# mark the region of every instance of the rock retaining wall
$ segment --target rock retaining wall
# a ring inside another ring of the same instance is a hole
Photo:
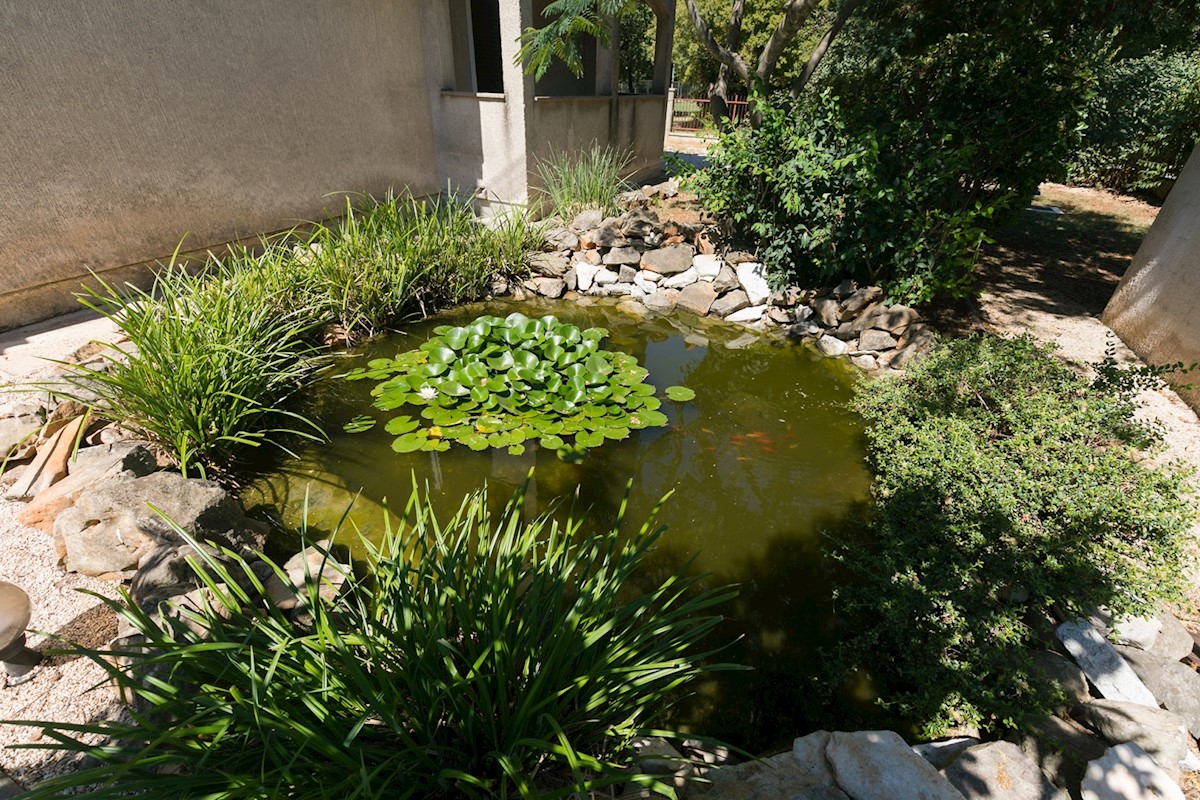
[[[793,340],[808,340],[826,357],[846,357],[863,370],[901,369],[935,342],[934,332],[913,308],[887,302],[879,286],[858,286],[850,281],[817,290],[794,287],[771,288],[763,267],[751,254],[738,251],[716,252],[706,225],[664,220],[653,210],[639,206],[615,217],[604,217],[601,211],[583,211],[568,223],[554,219],[544,237],[544,250],[528,257],[532,277],[514,286],[503,285],[497,288],[521,298],[531,295],[552,298],[610,297],[618,300],[618,307],[635,314],[670,314],[678,311],[721,319],[757,330],[782,329]]]

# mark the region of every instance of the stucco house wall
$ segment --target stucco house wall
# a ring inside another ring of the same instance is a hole
[[[59,0],[53,3],[0,0],[0,223],[0,329],[76,306],[70,295],[90,270],[98,273],[169,255],[182,239],[189,250],[293,226],[344,204],[335,192],[381,193],[403,186],[422,194],[437,191],[439,183],[420,27],[414,24],[421,0],[295,0],[285,6],[266,0],[214,0],[202,3],[164,3],[147,0]]]
[[[1200,363],[1200,150],[1199,146],[1191,155],[1105,310],[1102,319],[1140,358],[1151,364]],[[1200,389],[1179,389],[1179,394],[1192,408],[1200,412]],[[1180,384],[1200,384],[1200,374],[1193,372],[1179,377]]]
[[[185,254],[293,227],[344,210],[346,197],[407,191],[419,196],[449,191],[475,196],[481,214],[493,214],[530,199],[533,159],[592,142],[633,148],[639,175],[658,172],[663,138],[674,0],[646,0],[659,16],[655,96],[617,97],[614,50],[590,43],[586,75],[566,81],[560,71],[540,86],[515,63],[520,32],[535,21],[548,0],[500,0],[492,7],[485,72],[475,62],[472,0],[295,0],[285,6],[266,0],[210,0],[200,3],[161,3],[148,0],[59,0],[53,3],[0,0],[0,330],[77,308],[72,293],[94,272],[112,283],[149,275],[144,266],[168,258],[178,245]],[[479,92],[479,85],[494,84],[499,71],[504,91]],[[567,90],[584,96],[553,97]]]

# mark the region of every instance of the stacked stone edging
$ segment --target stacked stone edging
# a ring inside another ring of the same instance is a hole
[[[568,223],[554,219],[544,236],[544,250],[530,255],[527,261],[533,276],[510,289],[519,300],[533,294],[551,299],[616,298],[619,308],[634,314],[670,314],[680,310],[702,317],[716,318],[760,331],[783,330],[792,340],[808,340],[826,357],[844,357],[863,370],[902,369],[935,343],[934,332],[915,309],[899,304],[889,304],[879,286],[859,286],[848,279],[835,287],[770,289],[763,265],[746,251],[717,252],[710,240],[708,226],[661,219],[654,210],[638,206],[618,216],[606,217],[598,210],[583,211]],[[497,287],[502,293],[511,287],[504,285]]]

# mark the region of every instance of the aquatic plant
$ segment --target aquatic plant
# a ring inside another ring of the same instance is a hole
[[[721,619],[713,610],[732,599],[736,590],[702,588],[699,577],[668,573],[641,594],[630,590],[665,529],[651,517],[642,527],[583,535],[578,520],[524,519],[524,491],[517,492],[499,516],[490,513],[484,492],[470,494],[452,519],[436,519],[428,497],[414,489],[400,525],[389,529],[367,559],[373,576],[331,601],[314,581],[297,590],[278,565],[266,571],[286,598],[305,609],[299,621],[266,599],[262,566],[229,551],[216,555],[198,546],[199,599],[151,614],[132,603],[100,598],[136,632],[131,644],[98,650],[74,645],[68,652],[92,660],[134,704],[124,714],[78,723],[20,721],[15,724],[44,729],[44,741],[31,747],[90,756],[82,766],[35,787],[29,800],[64,796],[85,787],[92,798],[293,798],[297,800],[412,798],[539,798],[596,796],[605,787],[629,783],[675,797],[660,775],[638,774],[632,740],[657,731],[672,703],[703,674],[735,667],[712,663],[702,645]]]
[[[434,328],[435,335],[418,348],[391,359],[376,359],[344,376],[349,380],[380,380],[373,390],[376,408],[386,412],[409,406],[422,408],[419,420],[410,415],[395,416],[386,423],[385,431],[396,436],[393,447],[397,452],[444,451],[456,442],[476,450],[505,447],[514,455],[524,452],[526,442],[534,440],[566,459],[580,457],[587,449],[627,437],[635,430],[667,424],[653,385],[645,382],[648,372],[632,355],[602,349],[599,344],[609,333],[603,328],[580,329],[549,315],[536,319],[515,312],[506,317],[482,316],[465,326]],[[345,430],[356,432],[371,429],[378,420],[366,415],[349,422]],[[686,386],[666,389],[667,398],[682,402],[695,396]]]

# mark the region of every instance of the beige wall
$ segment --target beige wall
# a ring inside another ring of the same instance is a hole
[[[1107,307],[1102,318],[1133,351],[1149,364],[1200,363],[1200,147],[1190,157]],[[1200,412],[1200,390],[1180,390],[1179,395],[1195,409]],[[1180,377],[1181,383],[1200,384],[1200,373],[1194,372]]]
[[[424,194],[440,188],[419,10],[426,0],[214,0],[164,3],[150,0],[0,0],[0,329],[75,306],[69,295],[89,269],[100,272],[169,255],[185,234],[188,247],[197,248],[310,220],[341,204],[334,192],[381,192],[402,186]]]

